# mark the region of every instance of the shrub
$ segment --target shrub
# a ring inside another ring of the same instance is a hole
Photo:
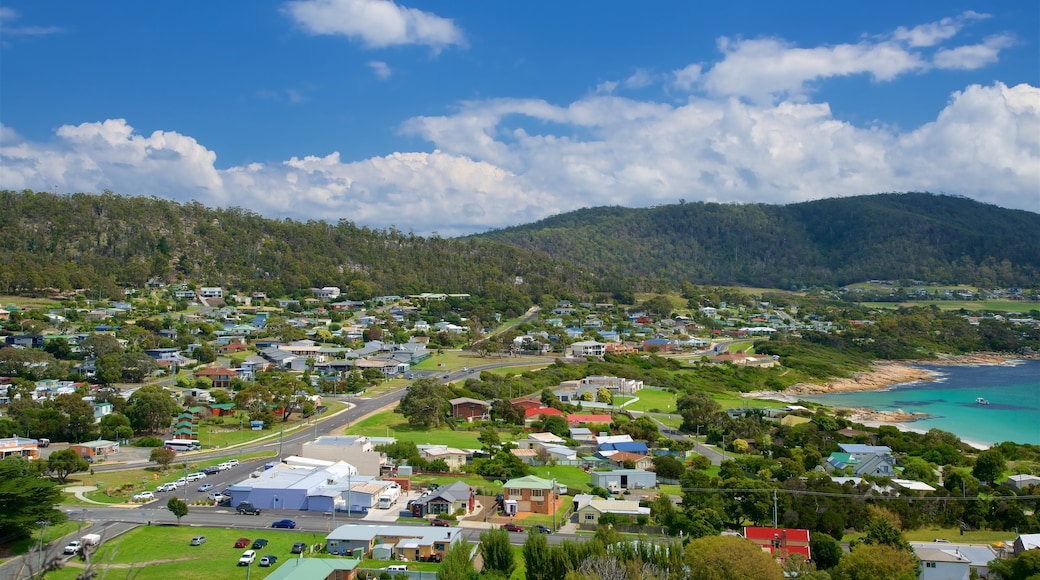
[[[132,446],[139,447],[160,447],[164,444],[163,440],[157,437],[151,436],[140,438],[133,442]]]

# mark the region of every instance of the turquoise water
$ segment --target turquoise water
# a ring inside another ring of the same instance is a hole
[[[884,411],[901,410],[928,413],[931,417],[906,424],[914,431],[937,428],[954,433],[963,440],[986,445],[1007,441],[1021,443],[1040,444],[1040,361],[1032,360],[999,365],[959,366],[939,366],[915,365],[935,373],[937,380],[900,384],[889,390],[808,396],[802,399],[832,406],[869,408]],[[988,399],[989,405],[976,404],[977,397]]]

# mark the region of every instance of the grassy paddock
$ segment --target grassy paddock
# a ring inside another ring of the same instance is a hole
[[[143,526],[103,544],[92,560],[103,573],[123,577],[132,567],[142,572],[136,577],[144,580],[159,578],[166,580],[196,580],[202,571],[205,578],[221,580],[242,579],[246,570],[237,566],[237,561],[244,549],[233,548],[234,541],[239,537],[254,539],[261,537],[271,540],[267,548],[258,551],[258,557],[270,554],[278,557],[277,567],[291,558],[290,550],[293,542],[302,541],[312,545],[323,541],[324,534],[304,532],[267,530],[263,532],[180,526]],[[48,573],[47,579],[73,580],[83,569],[71,565],[59,571]],[[276,568],[261,568],[255,562],[249,571],[251,577],[263,578]],[[190,537],[204,534],[209,540],[201,546],[189,546]]]
[[[1040,303],[1031,301],[1020,301],[998,300],[976,301],[928,300],[920,301],[894,302],[860,302],[859,305],[870,308],[887,309],[936,306],[942,310],[947,311],[963,309],[972,312],[985,311],[1004,312],[1027,313],[1033,310],[1040,310]]]
[[[677,394],[667,391],[656,389],[648,389],[644,388],[636,393],[635,395],[639,400],[626,406],[627,410],[647,412],[653,409],[657,409],[663,412],[672,411],[673,413],[676,409]]]
[[[417,444],[441,444],[453,447],[472,448],[478,448],[482,445],[478,441],[479,431],[453,431],[446,427],[431,429],[425,427],[410,425],[403,415],[387,411],[372,416],[352,425],[345,430],[345,433],[372,436],[392,436],[403,441],[411,441]]]

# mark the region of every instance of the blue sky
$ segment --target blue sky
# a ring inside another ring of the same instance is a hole
[[[362,0],[107,2],[4,0],[0,7],[0,188],[73,192],[113,192],[245,208],[265,216],[353,221],[359,224],[451,236],[523,223],[579,208],[606,205],[637,207],[691,201],[790,203],[828,197],[911,190],[956,194],[1004,207],[1040,211],[1040,11],[1036,2],[819,2],[653,3],[649,9],[626,3],[532,2],[449,2]]]

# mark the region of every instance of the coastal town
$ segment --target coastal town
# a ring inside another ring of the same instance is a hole
[[[1038,542],[1033,498],[1040,480],[1036,458],[1011,441],[981,452],[946,431],[897,431],[926,413],[827,408],[801,400],[800,395],[875,389],[929,379],[929,372],[905,362],[879,362],[843,378],[782,383],[777,378],[797,373],[797,364],[769,347],[781,337],[811,333],[842,335],[876,321],[827,317],[814,305],[731,292],[727,300],[690,308],[653,296],[638,304],[548,298],[522,313],[487,312],[469,293],[346,298],[340,287],[313,288],[284,299],[212,286],[168,285],[155,279],[143,288],[127,289],[124,300],[97,301],[80,294],[0,310],[7,334],[0,352],[0,425],[15,436],[0,440],[4,455],[37,463],[76,506],[65,511],[82,529],[92,508],[117,507],[149,520],[134,533],[148,534],[157,507],[186,523],[185,554],[216,548],[212,541],[235,530],[209,531],[196,551],[197,529],[223,514],[264,514],[258,525],[312,532],[301,551],[344,579],[391,572],[438,571],[456,544],[476,554],[496,541],[483,535],[504,529],[509,543],[526,543],[530,532],[581,541],[583,533],[635,533],[668,540],[736,536],[762,546],[785,571],[809,565],[838,570],[840,558],[813,554],[892,524],[905,531],[953,526],[958,536],[910,546],[926,578],[933,565],[985,574],[992,562],[1012,561]],[[96,568],[108,537],[58,555],[61,541],[39,549],[55,567]],[[990,516],[955,501],[923,514],[917,509],[944,497],[987,497],[1020,497]],[[1026,351],[946,356],[932,364],[1003,364],[1036,358]],[[1026,314],[962,316],[965,325],[998,324],[1034,333],[1040,323]],[[275,578],[318,577],[276,563],[293,555],[254,548],[255,560]],[[698,390],[662,378],[662,372],[709,376],[739,388]],[[805,511],[812,493],[856,499]],[[992,530],[1006,530],[1005,541],[962,542],[963,535],[994,538]],[[257,518],[235,519],[251,527]]]

